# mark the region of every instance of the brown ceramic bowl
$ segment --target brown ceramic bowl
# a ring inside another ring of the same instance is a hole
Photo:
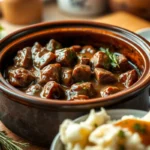
[[[100,108],[101,106],[111,108],[125,108],[140,109],[147,110],[149,101],[149,94],[148,90],[150,83],[150,61],[149,52],[150,48],[149,43],[142,38],[135,34],[131,32],[121,28],[114,26],[95,22],[81,21],[64,21],[58,22],[44,23],[36,25],[31,26],[20,30],[13,33],[4,38],[0,43],[0,51],[1,49],[0,58],[0,88],[1,92],[0,97],[0,116],[3,123],[11,130],[21,136],[25,138],[38,144],[45,145],[50,144],[55,134],[57,133],[59,125],[65,118],[69,118],[73,119],[84,114],[92,108]],[[129,88],[111,96],[104,98],[98,98],[90,99],[86,101],[70,101],[60,100],[44,99],[31,96],[25,94],[10,85],[3,77],[3,73],[7,65],[12,62],[13,57],[18,50],[26,46],[31,46],[35,41],[39,41],[40,43],[45,44],[49,41],[50,38],[53,38],[67,45],[76,44],[88,44],[97,45],[101,42],[110,44],[117,45],[122,48],[121,52],[130,60],[137,65],[139,69],[143,72],[140,78],[134,85]]]

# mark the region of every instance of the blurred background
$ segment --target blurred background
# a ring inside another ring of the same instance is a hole
[[[135,15],[148,21],[150,21],[150,0],[97,0],[0,0],[0,25],[5,29],[7,33],[9,33],[24,26],[40,22],[50,21],[57,20],[62,20],[79,19],[84,20],[82,19],[91,20],[95,20],[101,17],[120,11],[125,11]]]

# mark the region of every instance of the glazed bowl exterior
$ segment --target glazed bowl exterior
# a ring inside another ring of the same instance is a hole
[[[49,145],[57,132],[60,124],[65,118],[69,118],[73,119],[86,113],[92,108],[98,108],[102,107],[113,108],[130,108],[135,109],[148,110],[149,98],[149,94],[148,90],[150,83],[150,54],[149,52],[150,48],[149,43],[142,38],[135,34],[131,32],[121,28],[114,26],[95,22],[81,21],[62,21],[58,22],[43,23],[31,26],[17,31],[9,35],[0,41],[0,91],[1,89],[0,98],[0,116],[3,123],[11,130],[15,133],[31,141],[40,145]],[[75,44],[97,45],[98,46],[100,42],[115,45],[122,48],[121,52],[129,59],[138,66],[142,73],[138,81],[134,85],[129,88],[111,96],[104,98],[96,98],[90,99],[86,101],[70,101],[60,100],[44,99],[27,95],[13,87],[7,82],[3,76],[5,70],[7,66],[12,63],[13,58],[17,51],[21,49],[26,46],[32,46],[34,42],[38,41],[43,45],[47,43],[52,37],[67,46]]]

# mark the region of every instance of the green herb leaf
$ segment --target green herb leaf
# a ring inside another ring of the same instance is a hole
[[[113,53],[109,51],[109,48],[103,49],[105,48],[100,48],[100,51],[104,52],[109,58],[110,59],[110,63],[113,68],[120,67],[118,63],[116,54]]]
[[[4,131],[0,131],[0,145],[6,149],[7,150],[23,150],[23,148],[25,148],[29,146],[29,144],[27,143],[23,143],[15,141],[7,136],[5,132]]]
[[[118,132],[118,136],[121,138],[125,138],[126,137],[124,132],[125,131],[121,130]]]
[[[135,131],[143,134],[146,133],[146,127],[138,123],[134,124],[133,128]]]
[[[106,53],[106,49],[105,49],[101,47],[100,50],[101,51],[105,53]]]

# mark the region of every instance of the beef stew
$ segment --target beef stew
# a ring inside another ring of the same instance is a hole
[[[52,38],[47,45],[43,46],[37,42],[31,47],[26,47],[21,50],[19,50],[14,58],[14,64],[8,67],[5,72],[5,77],[10,84],[15,87],[29,95],[36,96],[49,99],[70,100],[72,101],[77,100],[87,100],[91,98],[100,97],[105,97],[114,94],[123,90],[131,86],[138,80],[139,76],[139,72],[137,68],[135,68],[135,64],[133,64],[122,54],[118,53],[115,47],[109,47],[108,45],[104,45],[104,47],[97,47],[89,45],[70,45],[70,47],[65,47],[57,41]]]

